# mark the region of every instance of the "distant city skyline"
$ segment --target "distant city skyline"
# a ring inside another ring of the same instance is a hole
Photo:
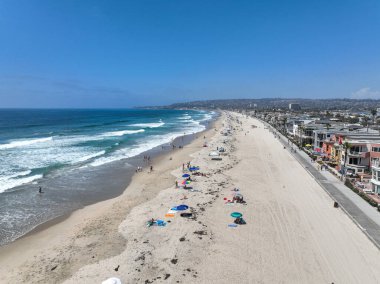
[[[380,1],[318,1],[314,3],[306,1],[141,1],[90,1],[2,0],[0,6],[0,107],[65,108],[108,108],[166,104],[205,99],[272,98],[335,98],[380,99]]]

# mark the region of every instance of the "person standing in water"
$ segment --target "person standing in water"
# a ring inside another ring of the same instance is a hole
[[[40,194],[43,193],[41,185],[39,188],[39,192]]]

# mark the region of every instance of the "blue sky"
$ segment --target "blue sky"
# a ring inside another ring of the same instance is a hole
[[[236,0],[224,1],[137,0],[133,1],[66,0],[62,1],[14,0],[0,0],[0,107],[126,107],[162,104],[201,99],[283,97],[326,98],[380,98],[380,0],[305,1]]]

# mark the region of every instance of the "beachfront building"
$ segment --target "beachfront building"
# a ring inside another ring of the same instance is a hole
[[[303,146],[308,144],[313,145],[314,138],[313,131],[319,127],[315,125],[313,120],[302,120],[304,121],[299,121],[299,123],[295,123],[293,126],[293,134],[295,139],[299,144]]]
[[[358,141],[351,140],[350,142],[351,148],[346,151],[342,152],[342,156],[343,162],[345,158],[346,160],[346,169],[348,173],[355,174],[363,174],[369,170],[370,160],[370,154],[367,142],[358,140]],[[347,151],[347,157],[345,157],[346,153]]]
[[[376,132],[365,132],[361,132],[353,133],[339,133],[335,134],[336,141],[338,141],[338,145],[340,145],[341,156],[340,165],[340,170],[346,171],[346,173],[356,174],[363,175],[371,170],[372,163],[380,158],[380,135]],[[348,149],[344,149],[344,143],[348,141],[349,147]],[[345,170],[344,168],[344,164],[346,164]]]
[[[376,144],[372,144],[371,147],[371,165],[372,177],[370,181],[371,183],[372,190],[375,194],[380,195],[380,143]]]
[[[324,128],[322,129],[317,129],[313,131],[313,150],[316,151],[320,151],[323,147],[323,143],[326,141],[330,141],[335,132],[337,132],[337,130],[335,129],[330,129],[328,130]]]

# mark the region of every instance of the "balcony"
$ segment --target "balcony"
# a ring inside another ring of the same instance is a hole
[[[379,171],[380,171],[380,162],[378,159],[377,161],[373,161],[371,164],[371,166],[374,170]]]
[[[369,157],[370,153],[371,152],[365,151],[350,151],[352,150],[348,151],[348,155],[354,157],[358,157],[365,158]]]
[[[376,185],[380,186],[380,181],[377,180],[372,178],[370,181],[371,183]]]
[[[346,164],[347,169],[348,168],[357,169],[366,169],[369,167],[366,165],[350,164]]]

